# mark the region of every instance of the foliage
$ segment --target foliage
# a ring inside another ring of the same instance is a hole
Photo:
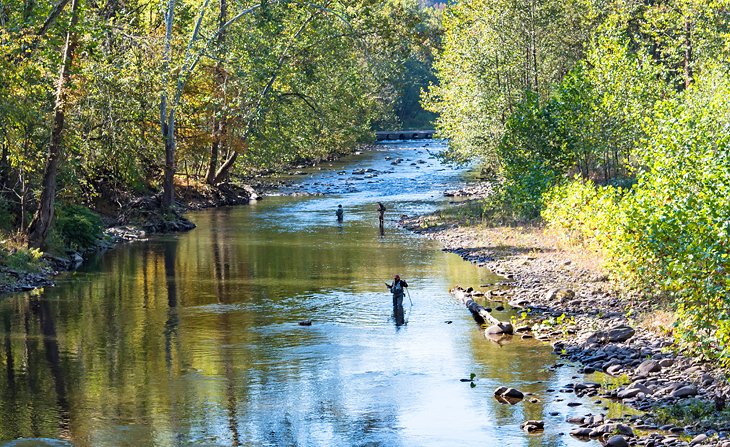
[[[79,0],[78,24],[70,29],[71,2],[9,0],[0,7],[0,184],[16,229],[25,231],[42,190],[50,190],[47,184],[57,184],[58,197],[68,203],[81,203],[110,214],[119,213],[134,197],[160,188],[162,171],[212,183],[210,175],[230,160],[217,182],[261,169],[277,169],[294,160],[322,159],[372,140],[374,123],[398,125],[398,121],[424,119],[416,102],[422,85],[432,78],[430,67],[440,37],[439,10],[420,7],[416,0],[339,0],[322,3],[173,0],[162,5],[140,1],[95,3]],[[64,44],[70,31],[77,45],[69,80],[64,86],[66,101],[55,101]],[[57,181],[43,185],[47,149],[54,131],[62,149]],[[174,127],[172,152],[163,135],[165,126]],[[64,120],[51,119],[56,104],[63,108]],[[167,118],[161,120],[161,102],[167,104]]]
[[[730,22],[726,21],[727,1],[709,2],[682,0],[649,3],[633,2],[537,3],[519,0],[468,0],[448,7],[444,15],[444,45],[435,62],[439,82],[424,99],[428,108],[440,112],[436,128],[450,140],[451,155],[458,159],[478,158],[497,169],[502,182],[485,206],[485,213],[527,220],[542,214],[547,223],[562,232],[566,238],[604,252],[614,276],[628,287],[646,290],[648,298],[671,296],[677,312],[676,334],[683,347],[730,363],[730,160],[727,131],[730,126],[730,80],[726,67]]]
[[[654,412],[657,421],[661,424],[685,425],[692,424],[697,424],[700,426],[711,426],[719,422],[727,420],[730,415],[730,410],[719,411],[715,406],[714,402],[698,399],[689,399],[673,404],[659,406]]]
[[[5,256],[2,261],[4,265],[13,270],[25,272],[39,272],[42,267],[41,258],[43,253],[41,250],[32,248],[31,249],[21,248],[22,249],[13,250]]]
[[[76,249],[86,249],[94,246],[102,235],[103,229],[103,223],[99,215],[84,207],[70,204],[63,204],[57,208],[56,214],[55,229],[58,234],[67,245]]]
[[[677,98],[658,104],[655,119],[648,124],[648,135],[642,162],[644,166],[638,177],[637,185],[623,203],[616,245],[612,247],[614,268],[630,286],[659,287],[673,296],[679,317],[677,332],[684,347],[714,356],[720,356],[724,363],[730,364],[730,255],[730,140],[726,132],[730,123],[730,77],[726,71],[719,69],[702,78]]]
[[[496,166],[500,161],[495,151],[503,136],[506,123],[517,107],[527,96],[534,95],[537,104],[549,97],[553,86],[584,54],[587,37],[601,7],[585,0],[556,1],[512,0],[467,0],[455,3],[445,10],[443,22],[444,29],[443,46],[434,64],[439,81],[438,85],[432,85],[425,97],[426,108],[439,114],[437,128],[442,136],[448,138],[451,154],[454,158],[463,159],[476,155]]]
[[[573,181],[556,186],[546,193],[543,198],[545,206],[541,214],[548,226],[554,229],[565,241],[576,242],[597,250],[603,249],[609,246],[615,236],[615,230],[618,224],[619,206],[623,190],[612,186],[596,186],[591,180],[583,181],[580,177],[576,177]]]

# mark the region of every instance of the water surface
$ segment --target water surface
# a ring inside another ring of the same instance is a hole
[[[298,176],[290,190],[325,195],[301,197],[272,197],[249,206],[208,210],[188,215],[199,227],[186,234],[155,237],[148,241],[121,246],[59,280],[59,286],[0,300],[0,443],[20,438],[44,438],[25,445],[123,446],[444,446],[448,445],[573,446],[586,444],[567,436],[566,416],[600,411],[596,404],[556,390],[574,380],[572,367],[551,368],[555,360],[548,345],[516,338],[500,345],[485,339],[465,308],[447,294],[454,284],[477,286],[497,279],[454,255],[442,252],[437,244],[400,230],[394,222],[400,214],[427,212],[443,204],[443,189],[461,179],[467,168],[444,165],[432,155],[443,147],[436,143],[408,142],[387,145],[306,176]],[[405,303],[407,325],[396,326],[385,285],[397,272],[412,285]],[[498,403],[491,394],[501,384],[536,393],[537,402],[524,401],[513,406]],[[528,419],[546,419],[545,434],[523,434],[518,425]],[[376,204],[382,200],[388,208],[383,236],[379,233]],[[344,223],[337,224],[334,213],[338,203],[345,208]],[[475,388],[458,380],[476,374]],[[296,324],[307,318],[314,322],[308,327]],[[581,407],[567,407],[569,401],[582,402]]]

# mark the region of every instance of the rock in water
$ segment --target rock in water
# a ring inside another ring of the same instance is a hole
[[[307,320],[300,321],[298,324],[301,326],[310,326],[312,325],[312,321],[311,319],[307,319]]]
[[[521,429],[525,431],[530,432],[540,431],[544,430],[544,421],[542,420],[530,420],[523,422],[521,425]]]

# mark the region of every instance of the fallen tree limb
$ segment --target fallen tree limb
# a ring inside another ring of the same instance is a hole
[[[472,298],[472,290],[457,286],[449,291],[451,294],[465,304],[476,320],[482,324],[487,324],[490,326],[485,330],[487,334],[513,334],[514,330],[512,324],[509,322],[502,322],[493,316],[491,314],[487,309],[475,302]]]

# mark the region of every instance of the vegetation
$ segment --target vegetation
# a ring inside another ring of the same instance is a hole
[[[323,3],[275,1],[233,3],[226,0],[171,0],[159,3],[73,0],[49,1],[11,0],[0,5],[0,227],[7,233],[21,232],[31,247],[46,248],[54,232],[73,247],[84,247],[96,239],[99,222],[79,206],[117,214],[135,197],[158,193],[161,208],[174,207],[176,185],[184,178],[216,186],[260,169],[275,169],[297,160],[325,158],[371,140],[373,125],[398,125],[398,120],[417,114],[413,105],[421,82],[429,78],[432,47],[439,41],[438,10],[420,7],[416,1],[329,0]],[[57,207],[57,199],[69,206]]]
[[[674,332],[683,348],[730,364],[730,201],[730,148],[728,144],[730,76],[727,65],[727,1],[670,0],[652,3],[590,0],[581,2],[465,0],[445,10],[443,48],[435,62],[439,83],[424,97],[428,109],[439,113],[437,124],[442,135],[451,138],[451,156],[457,159],[478,157],[502,179],[497,190],[484,206],[482,217],[533,220],[540,217],[572,241],[603,252],[612,275],[626,287],[646,291],[647,299],[670,298],[678,317]]]

